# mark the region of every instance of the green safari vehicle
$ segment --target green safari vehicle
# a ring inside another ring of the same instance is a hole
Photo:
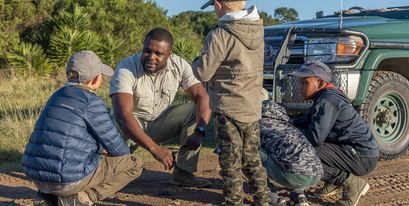
[[[351,100],[354,107],[366,122],[378,140],[380,151],[380,160],[390,160],[399,158],[406,154],[409,148],[409,42],[409,6],[401,7],[370,10],[359,7],[354,7],[325,17],[322,12],[318,12],[315,19],[290,22],[275,26],[265,27],[265,42],[264,81],[263,86],[269,93],[271,98],[284,107],[291,116],[299,116],[308,111],[313,101],[304,101],[298,94],[298,78],[285,75],[298,70],[305,61],[320,61],[326,63],[333,71],[333,84],[344,92]]]

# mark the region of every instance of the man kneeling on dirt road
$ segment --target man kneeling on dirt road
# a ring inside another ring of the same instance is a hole
[[[197,166],[202,140],[205,134],[206,127],[211,115],[209,107],[209,97],[203,86],[194,76],[190,65],[182,58],[172,53],[173,38],[170,32],[161,28],[157,28],[150,31],[145,39],[142,53],[138,53],[125,59],[118,64],[110,84],[109,94],[112,99],[111,117],[122,137],[131,149],[131,153],[140,145],[151,153],[153,157],[165,166],[165,170],[173,167],[176,153],[167,148],[159,146],[158,143],[164,143],[179,136],[182,144],[178,153],[178,158],[170,182],[170,184],[197,187],[204,187],[211,184],[208,180],[198,178],[192,174],[197,171]],[[194,102],[171,106],[180,85]]]

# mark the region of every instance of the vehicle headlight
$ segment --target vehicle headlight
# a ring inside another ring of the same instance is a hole
[[[310,38],[306,45],[306,61],[317,61],[329,63],[344,62],[348,62],[354,60],[358,56],[358,52],[362,49],[363,45],[363,41],[360,37],[352,36],[347,36],[343,37],[319,38]]]

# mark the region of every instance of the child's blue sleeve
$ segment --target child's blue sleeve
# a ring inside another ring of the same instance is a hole
[[[108,153],[109,155],[114,156],[121,156],[126,154],[130,154],[130,149],[123,140],[109,117],[107,109],[106,109],[104,101],[99,97],[96,96],[95,101],[91,101],[91,102],[86,109],[85,114],[86,121],[90,129],[98,140],[98,141],[102,146]]]

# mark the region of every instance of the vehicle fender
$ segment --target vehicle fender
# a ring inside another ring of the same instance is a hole
[[[361,71],[361,77],[360,82],[358,88],[357,95],[355,100],[353,103],[354,106],[360,105],[366,97],[366,95],[368,91],[369,86],[371,82],[374,71],[379,65],[383,60],[393,58],[408,58],[409,56],[409,50],[383,49],[374,49],[376,50],[368,51],[369,52],[370,52],[367,58],[363,59],[365,62],[363,66],[360,71]]]

